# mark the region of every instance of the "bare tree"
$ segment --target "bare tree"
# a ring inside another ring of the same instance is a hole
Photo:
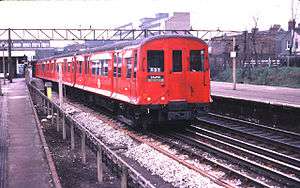
[[[255,62],[256,67],[258,63],[258,59],[257,46],[257,42],[256,37],[258,29],[257,27],[258,23],[258,17],[253,17],[254,25],[253,29],[252,30],[252,37],[251,37],[253,48],[253,49],[254,54]]]
[[[242,69],[242,79],[246,78],[245,77],[245,74],[247,70],[245,66],[248,58],[248,46],[247,48],[248,42],[247,43],[248,39],[248,34],[247,30],[243,32],[243,61],[241,69]]]
[[[256,67],[258,63],[257,43],[257,38],[258,26],[257,28],[258,22],[258,17],[253,17],[254,24],[254,28],[253,26],[250,37],[251,42],[252,46],[251,54],[255,53],[254,54],[255,62]],[[248,78],[251,82],[252,78],[251,76],[252,72],[251,74],[252,70],[251,72],[252,66],[250,61],[247,65],[248,67]]]

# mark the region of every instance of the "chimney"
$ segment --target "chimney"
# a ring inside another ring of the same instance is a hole
[[[295,28],[296,22],[294,18],[292,21],[291,19],[288,23],[288,31],[294,30]],[[299,26],[299,25],[298,24],[298,26]]]
[[[257,33],[259,29],[257,28],[252,28],[251,32],[253,33]]]

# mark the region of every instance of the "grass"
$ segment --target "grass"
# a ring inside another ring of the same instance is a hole
[[[237,69],[237,82],[241,83],[245,83],[259,85],[263,85],[278,86],[296,88],[300,88],[300,67],[254,67],[253,69],[252,67],[249,75],[249,70],[244,70],[244,76],[243,74],[243,70],[240,68]],[[217,71],[212,68],[212,71],[211,78],[215,81],[232,82],[232,69],[230,68],[226,68],[225,70],[221,71]]]

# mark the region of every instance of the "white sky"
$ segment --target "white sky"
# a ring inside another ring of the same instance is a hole
[[[94,28],[111,28],[132,22],[144,17],[153,17],[155,13],[162,12],[172,13],[176,11],[181,12],[191,12],[191,24],[194,29],[214,29],[218,28],[225,30],[241,30],[250,29],[254,26],[253,17],[259,18],[257,26],[261,29],[267,29],[274,24],[281,24],[284,29],[287,29],[287,23],[291,16],[291,0],[100,0],[98,1],[29,1],[22,2],[18,1],[0,1],[0,28],[73,28],[87,28],[91,25]],[[295,13],[297,9],[297,24],[300,16],[300,1],[294,0]]]

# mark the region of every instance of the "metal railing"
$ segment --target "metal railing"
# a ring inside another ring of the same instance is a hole
[[[62,136],[65,141],[67,139],[66,134],[66,126],[69,126],[70,134],[71,145],[71,149],[74,150],[75,148],[75,133],[79,133],[81,140],[81,149],[82,161],[85,165],[86,161],[86,141],[89,141],[89,145],[91,143],[96,153],[97,173],[97,179],[99,183],[103,182],[103,156],[110,160],[117,167],[118,171],[121,178],[121,187],[126,188],[128,183],[129,177],[132,182],[140,187],[145,187],[154,188],[155,186],[132,167],[117,154],[106,145],[89,130],[81,123],[77,121],[65,112],[59,105],[48,99],[48,97],[36,87],[29,82],[27,84],[32,100],[33,104],[38,108],[46,115],[51,115],[51,126],[56,121],[56,127],[58,132],[62,130]],[[56,113],[56,120],[55,119],[55,111]],[[62,123],[62,128],[60,126]]]

